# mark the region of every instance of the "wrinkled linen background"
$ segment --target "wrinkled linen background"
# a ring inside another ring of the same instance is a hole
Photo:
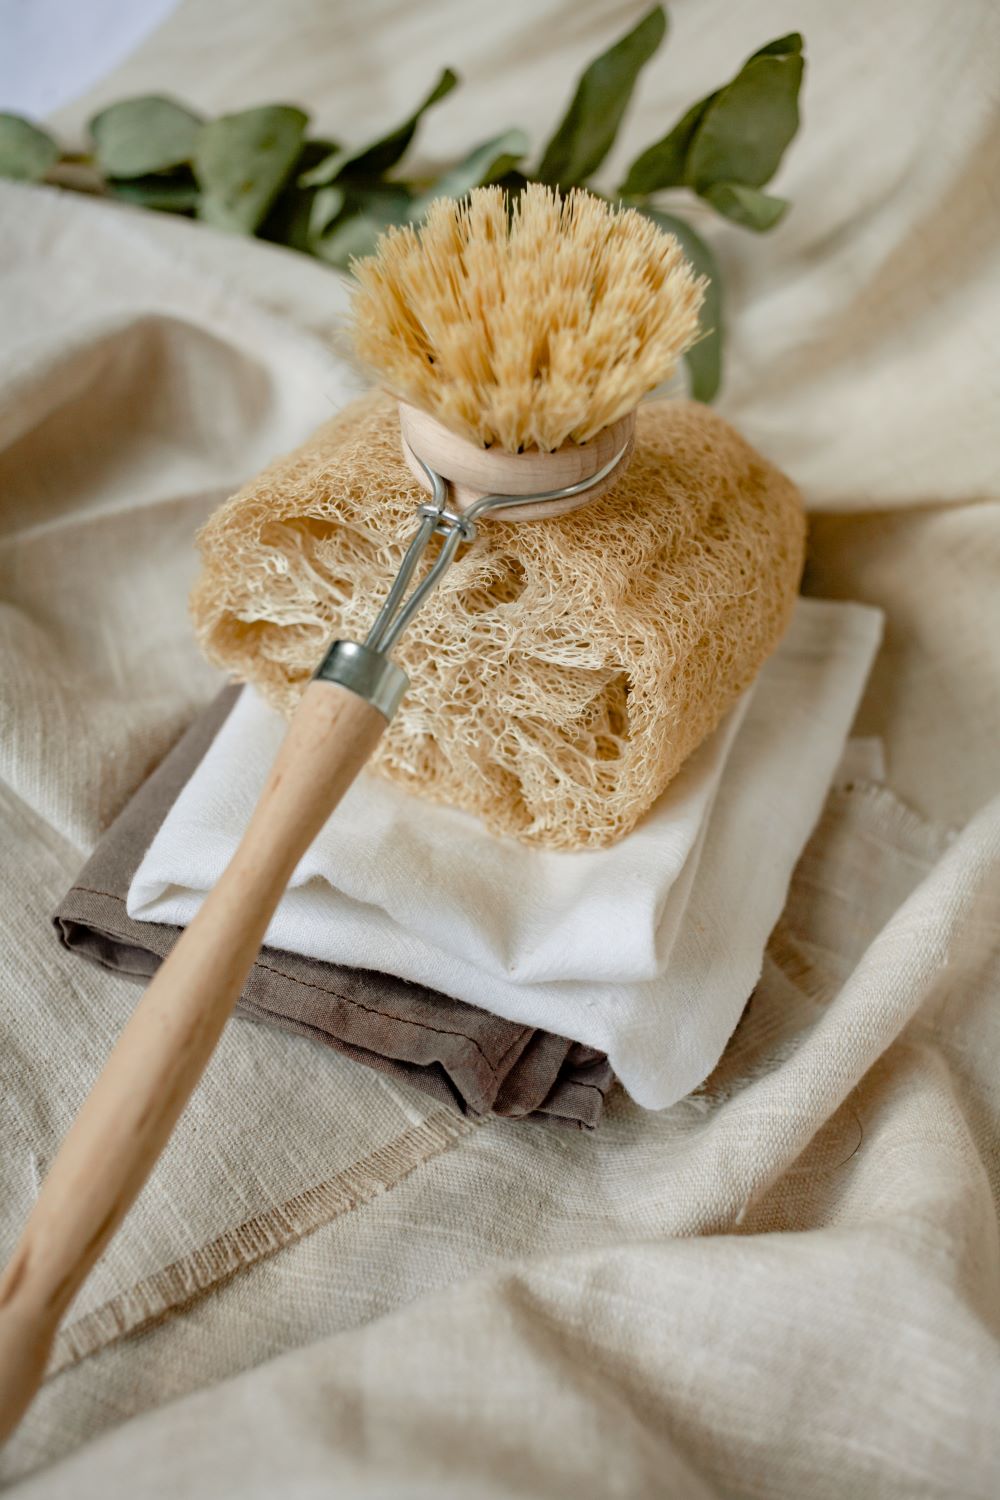
[[[997,1185],[1000,881],[1000,524],[997,18],[985,3],[674,0],[670,41],[648,70],[605,180],[769,37],[801,28],[810,50],[802,130],[776,183],[795,208],[764,240],[709,222],[727,273],[730,360],[721,410],[803,486],[813,517],[807,591],[882,605],[889,628],[855,731],[884,740],[889,789],[860,779],[838,785],[799,869],[746,1018],[706,1088],[664,1113],[643,1113],[617,1092],[594,1139],[527,1125],[473,1125],[300,1039],[235,1021],[142,1200],[71,1313],[52,1376],[2,1461],[27,1496],[392,1495],[993,1496],[1000,1476]],[[301,350],[335,334],[346,300],[338,276],[291,253],[47,190],[3,186],[0,305],[0,651],[4,1083],[1,1233],[5,1252],[58,1142],[135,1000],[134,988],[59,951],[48,916],[103,828],[217,685],[195,652],[185,614],[195,526],[226,493],[349,397],[359,381],[332,353],[322,389],[301,379]],[[334,4],[321,0],[190,0],[59,125],[71,131],[97,106],[131,93],[171,90],[211,112],[280,98],[308,104],[325,133],[359,140],[403,115],[446,61],[466,78],[420,136],[426,161],[519,122],[539,141],[564,105],[577,69],[644,8],[595,0]]]

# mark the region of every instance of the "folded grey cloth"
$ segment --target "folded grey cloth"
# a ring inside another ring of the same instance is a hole
[[[236,1012],[309,1036],[366,1065],[409,1082],[471,1116],[540,1117],[592,1130],[598,1123],[613,1075],[604,1054],[562,1037],[504,1020],[474,1006],[387,974],[348,968],[265,946],[253,967]],[[116,972],[147,980],[178,938],[181,928],[132,920],[126,912],[126,897],[136,868],[172,805],[204,755],[241,691],[231,686],[220,693],[128,803],[100,843],[53,916],[63,945]]]

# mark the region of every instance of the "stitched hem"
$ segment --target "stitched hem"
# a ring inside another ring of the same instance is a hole
[[[59,1334],[47,1373],[48,1379],[120,1339],[165,1320],[235,1276],[341,1216],[363,1206],[383,1192],[398,1185],[417,1168],[446,1151],[478,1127],[477,1122],[441,1110],[329,1179],[251,1218],[188,1255],[168,1265],[66,1326]]]

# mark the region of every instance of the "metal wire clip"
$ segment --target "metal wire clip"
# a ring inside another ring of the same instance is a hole
[[[565,487],[523,496],[487,494],[472,502],[464,512],[447,508],[448,480],[413,453],[429,482],[432,498],[418,507],[419,526],[409,545],[391,589],[364,643],[337,640],[330,646],[314,677],[338,683],[365,698],[390,720],[410,682],[405,673],[387,655],[411,620],[450,566],[463,542],[475,540],[477,520],[492,511],[559,501],[582,494],[608,477],[628,452],[627,442],[605,465],[589,477]],[[444,535],[443,547],[429,571],[404,602],[404,596],[420,561],[435,533]]]

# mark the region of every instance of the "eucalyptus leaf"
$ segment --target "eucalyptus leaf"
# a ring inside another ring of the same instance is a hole
[[[363,213],[346,217],[338,222],[316,245],[313,253],[326,263],[345,272],[354,258],[362,258],[371,254],[384,227]]]
[[[720,90],[697,129],[687,160],[687,182],[701,195],[715,183],[739,183],[752,187],[763,187],[776,172],[784,152],[797,131],[799,122],[798,97],[805,64],[800,52],[791,51],[775,56],[766,51],[751,57],[730,84]]]
[[[783,56],[802,53],[804,45],[804,39],[802,35],[796,32],[778,38],[759,49],[751,56],[755,57],[770,56]]]
[[[709,95],[690,108],[666,136],[649,147],[636,158],[618,192],[625,197],[637,197],[686,183],[687,156],[696,133],[708,109],[718,97],[718,92]]]
[[[740,225],[758,232],[765,232],[775,226],[783,216],[789,205],[787,200],[780,197],[766,194],[759,189],[739,183],[716,183],[701,195],[721,214]]]
[[[546,147],[535,176],[540,181],[566,189],[583,183],[599,167],[613,144],[640,71],[656,51],[666,32],[666,17],[662,5],[657,5],[646,14],[635,27],[589,65],[582,75],[568,110]]]
[[[331,140],[318,138],[305,142],[293,172],[279,193],[257,231],[259,237],[305,253],[311,253],[311,232],[310,227],[317,190],[300,188],[295,175],[313,167],[339,147]]]
[[[121,101],[96,114],[89,123],[97,164],[108,177],[130,179],[168,170],[190,162],[202,120],[196,114],[171,99],[160,96],[148,96]]]
[[[300,176],[299,185],[303,187],[316,187],[325,185],[343,176],[358,179],[378,179],[401,159],[411,142],[424,113],[453,89],[459,81],[457,75],[446,67],[442,72],[434,87],[410,117],[388,135],[364,148],[353,150],[347,148],[333,152],[314,168]]]
[[[191,213],[196,209],[199,197],[198,185],[190,171],[174,175],[164,174],[153,174],[129,180],[109,180],[107,187],[114,197],[146,209],[178,213]]]
[[[671,214],[645,207],[642,212],[664,230],[677,238],[685,254],[699,274],[709,279],[700,313],[701,337],[684,355],[689,376],[691,395],[698,400],[709,403],[717,393],[721,382],[723,337],[724,333],[720,269],[712,250],[702,237],[685,221]]]
[[[441,175],[432,187],[418,197],[414,204],[414,217],[421,217],[432,200],[441,197],[462,198],[474,188],[506,178],[529,150],[530,142],[525,132],[517,128],[508,130],[476,147],[458,164]]]
[[[299,161],[308,116],[292,106],[271,105],[224,116],[201,127],[195,143],[194,169],[202,191],[197,216],[216,227],[250,235],[261,225],[282,188]]]
[[[515,168],[494,179],[495,185],[499,187],[512,198],[516,198],[525,188],[529,180],[520,169]]]
[[[372,252],[379,237],[385,229],[409,222],[413,215],[413,198],[402,184],[384,183],[370,189],[347,189],[343,209],[326,232],[312,240],[312,253],[328,264],[346,270],[353,259],[365,256]]]
[[[323,235],[338,217],[344,208],[346,200],[345,189],[335,184],[330,184],[314,190],[309,216],[308,233],[311,248],[315,241],[322,239]]]
[[[60,158],[59,146],[46,132],[20,116],[0,112],[0,178],[32,181],[41,180]]]

